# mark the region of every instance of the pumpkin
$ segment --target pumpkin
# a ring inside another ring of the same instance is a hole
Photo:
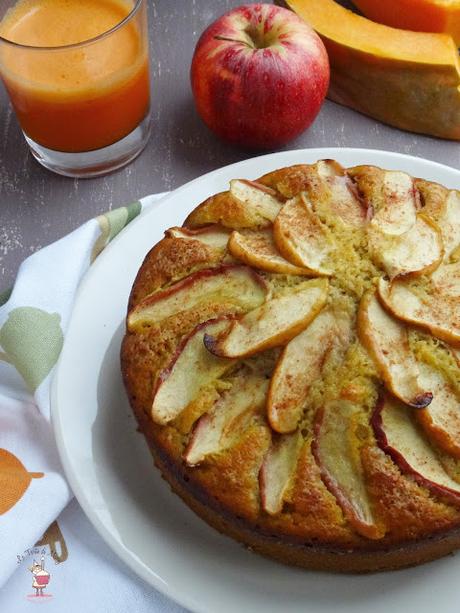
[[[373,20],[393,27],[423,32],[437,32],[451,34],[458,46],[460,42],[460,0],[441,1],[437,0],[353,0],[354,4],[360,9],[365,16]]]
[[[328,51],[331,67],[331,81],[328,97],[333,100],[381,121],[404,130],[450,139],[460,140],[460,67],[457,48],[452,37],[446,34],[413,32],[393,28],[376,23],[343,7],[332,0],[287,0],[287,5],[312,26],[321,37]]]

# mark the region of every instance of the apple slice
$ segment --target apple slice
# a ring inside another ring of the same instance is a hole
[[[371,226],[383,234],[390,236],[398,236],[407,232],[414,226],[419,203],[418,193],[414,186],[414,180],[408,174],[398,171],[387,171],[373,166],[366,165],[349,168],[347,172],[354,180],[359,192],[368,204],[372,217]]]
[[[218,303],[227,302],[233,303],[244,312],[257,307],[264,302],[267,292],[267,286],[264,280],[255,272],[246,266],[232,265],[223,265],[219,267],[199,271],[165,289],[156,292],[148,296],[132,309],[128,317],[128,329],[132,330],[140,326],[159,323],[165,319],[179,312],[193,308],[197,304],[214,301]]]
[[[289,491],[296,468],[303,441],[302,437],[299,432],[292,434],[283,435],[273,442],[266,455],[262,464],[259,474],[259,483],[262,509],[270,515],[274,515],[279,514],[282,510],[284,501]]]
[[[330,401],[319,411],[316,419],[312,449],[316,462],[320,469],[322,479],[328,489],[335,497],[345,516],[353,528],[360,534],[371,539],[377,539],[383,537],[382,530],[374,516],[371,501],[368,494],[360,460],[360,444],[355,432],[359,422],[359,408],[351,402],[344,400]]]
[[[260,230],[245,232],[246,233],[235,231],[231,234],[228,246],[231,254],[246,264],[268,272],[296,275],[310,275],[313,273],[308,269],[293,265],[279,254],[273,240],[273,234],[271,229],[264,229]]]
[[[432,399],[432,393],[421,386],[418,379],[419,373],[417,363],[410,349],[406,327],[386,313],[380,304],[374,291],[369,291],[362,298],[358,313],[358,332],[362,343],[368,350],[382,378],[390,391],[405,403],[415,408],[422,408],[428,405]]]
[[[399,236],[406,233],[415,225],[416,221],[417,206],[414,187],[413,180],[410,176],[402,172],[396,171],[385,171],[383,176],[382,189],[382,200],[371,221],[371,225],[379,230],[382,234],[393,236]]]
[[[431,277],[431,281],[425,282],[418,288],[414,288],[406,282],[397,280],[390,284],[382,278],[379,282],[379,295],[388,310],[400,319],[427,329],[435,336],[449,343],[460,343],[460,263],[442,265]]]
[[[418,420],[430,439],[435,441],[443,450],[456,458],[460,458],[460,400],[452,386],[439,370],[421,361],[419,365],[420,375],[419,379],[422,384],[433,392],[433,399],[429,406],[416,413]]]
[[[276,191],[261,184],[254,181],[241,179],[230,181],[230,192],[233,197],[244,203],[245,206],[253,209],[255,214],[261,218],[264,222],[273,222],[280,211],[283,204],[278,197]]]
[[[450,257],[460,244],[460,195],[459,191],[451,190],[448,195],[445,202],[442,213],[437,217],[436,221],[441,231],[442,239],[444,246],[444,261],[448,262]]]
[[[380,399],[372,416],[371,421],[377,442],[381,449],[390,456],[403,473],[411,476],[418,484],[427,488],[436,494],[448,499],[460,506],[460,484],[455,481],[446,473],[438,456],[411,418],[411,414],[408,409],[396,401],[385,396]]]
[[[329,285],[327,279],[316,279],[297,286],[288,294],[272,299],[238,319],[233,321],[225,331],[219,336],[207,334],[204,339],[205,345],[210,352],[218,356],[227,357],[246,357],[270,348],[285,344],[307,327],[323,307],[327,299]]]
[[[251,415],[255,409],[260,409],[265,401],[269,381],[260,377],[248,375],[244,377],[236,379],[230,389],[224,392],[215,405],[212,411],[202,416],[198,421],[194,429],[184,454],[184,459],[189,466],[194,466],[204,461],[208,455],[224,451],[231,446],[233,442],[237,440],[246,422],[241,419],[244,414]]]
[[[441,230],[444,247],[445,259],[447,262],[451,254],[460,246],[460,192],[452,190],[450,191],[446,201],[445,208],[442,216],[437,221],[438,224]]]
[[[271,224],[280,210],[283,204],[275,190],[254,181],[241,179],[230,181],[230,190],[210,197],[197,207],[186,219],[185,225],[193,228],[211,224],[219,224],[225,227],[234,229],[266,227]]]
[[[334,344],[341,344],[345,346],[349,337],[349,321],[334,316],[334,312],[328,309],[321,312],[306,329],[287,344],[278,360],[276,367],[271,379],[267,403],[267,416],[272,429],[280,433],[294,432],[306,404],[309,389],[313,382],[320,377],[325,359]]]
[[[368,236],[369,252],[372,258],[379,266],[383,268],[390,278],[407,275],[426,274],[437,268],[443,259],[443,247],[441,233],[438,226],[428,217],[422,214],[418,214],[414,225],[406,232],[395,235],[385,234],[373,225],[374,217],[368,230]]]
[[[184,240],[196,240],[208,246],[221,250],[226,250],[230,235],[230,231],[216,224],[212,224],[195,230],[181,227],[172,227],[165,232],[166,236],[168,236]]]
[[[305,267],[317,274],[326,275],[333,274],[328,269],[323,267],[325,261],[334,248],[325,227],[312,209],[311,203],[304,192],[286,203],[274,221],[273,230],[276,247],[284,257],[295,265]]]
[[[203,339],[206,333],[213,334],[220,334],[229,324],[229,318],[218,318],[198,325],[189,336],[185,338],[179,346],[170,364],[160,372],[154,394],[151,412],[152,418],[155,423],[163,425],[176,418],[194,399],[204,387],[220,377],[233,365],[234,361],[212,355],[204,348]]]
[[[444,261],[448,262],[451,255],[460,245],[460,192],[453,190],[448,190],[441,185],[420,179],[415,179],[415,185],[421,194],[424,213],[436,221],[441,231],[444,248]]]
[[[344,168],[339,164],[333,160],[322,160],[317,162],[316,167],[318,176],[320,179],[320,186],[314,184],[309,187],[308,192],[312,200],[315,202],[317,197],[326,199],[328,208],[346,224],[355,227],[361,227],[365,224],[367,217],[367,210],[363,203],[353,182],[348,176]],[[325,191],[327,195],[321,195],[321,191]]]

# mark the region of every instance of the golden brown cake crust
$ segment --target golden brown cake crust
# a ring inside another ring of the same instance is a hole
[[[232,443],[195,465],[189,465],[183,458],[199,419],[210,411],[224,388],[207,388],[174,419],[163,425],[154,422],[151,413],[153,397],[165,370],[174,362],[179,344],[192,333],[198,324],[227,315],[240,317],[246,311],[234,300],[213,298],[190,306],[165,320],[128,327],[121,349],[121,368],[130,403],[162,475],[187,505],[212,526],[260,553],[286,563],[316,569],[349,572],[366,572],[404,567],[435,559],[460,547],[460,509],[452,497],[438,496],[395,463],[381,448],[368,424],[361,425],[359,449],[360,477],[365,484],[371,510],[383,532],[380,538],[369,539],[350,521],[345,508],[325,480],[312,449],[313,429],[305,429],[280,512],[268,513],[263,507],[260,490],[260,471],[265,458],[283,436],[272,431],[263,406],[252,412],[250,418]],[[129,300],[129,313],[149,296],[199,271],[234,262],[235,258],[225,249],[192,236],[185,239],[168,235],[150,251],[138,273]],[[267,224],[227,192],[209,199],[189,215],[184,226],[197,229],[215,223],[217,228],[256,231]],[[279,199],[280,206],[303,191],[319,202],[325,199],[324,185],[314,165],[299,165],[274,171],[257,180]],[[345,178],[353,182],[352,191],[360,203],[369,198],[373,183],[380,180],[377,170],[362,167],[350,171]],[[439,215],[447,190],[420,180],[418,184],[423,197]],[[263,273],[276,295],[283,276]],[[343,396],[357,397],[364,392],[353,383],[343,389]],[[279,360],[279,350],[271,349],[266,360]],[[332,171],[345,176],[345,170],[337,165]],[[379,375],[374,373],[367,378],[375,382]]]

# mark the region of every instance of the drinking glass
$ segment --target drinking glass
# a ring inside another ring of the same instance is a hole
[[[123,166],[135,158],[146,145],[150,130],[150,96],[148,51],[147,0],[124,0],[124,17],[116,25],[92,38],[63,46],[37,46],[15,42],[1,35],[7,30],[4,26],[12,12],[8,13],[16,1],[0,0],[0,75],[8,92],[26,141],[34,157],[45,167],[60,174],[73,177],[89,177],[107,173]]]

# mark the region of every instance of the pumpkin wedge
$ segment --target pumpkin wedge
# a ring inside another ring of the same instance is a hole
[[[460,140],[460,74],[458,53],[454,40],[447,34],[412,32],[393,28],[373,22],[346,9],[332,0],[286,0],[287,5],[312,26],[321,37],[328,51],[331,67],[331,81],[328,95],[330,99],[386,123],[404,130],[450,139]],[[381,6],[389,1],[379,0]]]
[[[436,32],[450,34],[460,46],[460,0],[454,0],[443,1],[435,0],[353,0],[353,2],[365,16],[379,23],[398,28],[420,32]]]

